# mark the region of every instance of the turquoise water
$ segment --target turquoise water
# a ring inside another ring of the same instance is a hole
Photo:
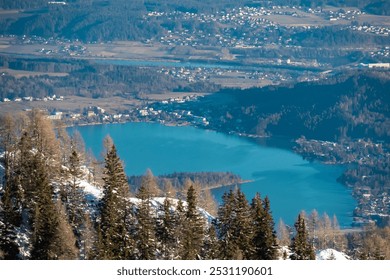
[[[271,205],[276,223],[281,217],[287,224],[293,224],[298,214],[302,210],[309,212],[315,209],[320,213],[326,212],[330,216],[337,215],[340,225],[347,227],[352,223],[352,212],[356,204],[349,191],[342,185],[336,182],[336,178],[341,174],[343,169],[338,166],[332,166],[309,162],[304,160],[298,155],[286,150],[261,146],[244,138],[191,127],[170,127],[157,124],[145,123],[127,123],[106,125],[86,126],[77,128],[85,140],[86,147],[92,149],[95,155],[100,155],[103,146],[102,142],[105,135],[110,135],[113,139],[119,155],[125,164],[125,170],[128,175],[142,175],[149,167],[155,175],[169,174],[174,172],[229,171],[239,175],[246,180],[254,180],[253,182],[242,185],[242,189],[250,201],[257,191],[263,196],[268,195],[271,201]],[[219,200],[226,189],[214,189],[213,193]]]

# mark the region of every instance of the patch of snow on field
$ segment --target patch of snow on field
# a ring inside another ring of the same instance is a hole
[[[322,250],[316,252],[316,260],[350,260],[350,257],[343,253],[333,249],[328,248],[330,249],[326,249]]]

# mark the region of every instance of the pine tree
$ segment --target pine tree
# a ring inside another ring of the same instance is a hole
[[[239,248],[243,255],[243,259],[249,259],[253,256],[253,252],[254,248],[252,241],[253,240],[254,230],[252,220],[252,215],[250,207],[246,198],[243,192],[239,189],[237,189],[236,194],[235,215],[233,220],[234,226],[234,234]]]
[[[138,210],[136,213],[137,222],[136,227],[136,241],[137,255],[137,259],[142,260],[150,260],[155,259],[156,250],[155,223],[151,212],[150,199],[148,194],[144,193],[142,194],[148,197],[141,200],[138,206]]]
[[[218,211],[217,227],[218,231],[219,247],[219,254],[218,258],[227,260],[238,259],[242,259],[242,253],[237,243],[234,228],[235,206],[235,196],[232,190],[222,196],[222,203]]]
[[[186,218],[186,212],[184,208],[183,201],[179,199],[176,206],[176,210],[174,213],[174,219],[175,229],[174,233],[175,245],[174,259],[180,259],[182,255],[180,255],[183,250],[183,245],[185,237],[185,233],[183,230],[184,226],[185,228]]]
[[[278,247],[276,238],[276,234],[274,230],[274,224],[270,208],[270,203],[268,197],[265,198],[263,203],[260,196],[261,195],[257,194],[252,201],[252,209],[254,228],[254,235],[253,240],[254,250],[253,259],[266,260],[272,260],[277,259],[278,255]]]
[[[82,230],[84,229],[85,217],[84,213],[86,205],[86,203],[82,189],[80,187],[79,181],[82,177],[80,158],[76,150],[73,150],[68,160],[68,169],[67,180],[65,180],[65,188],[63,196],[63,200],[66,206],[66,212],[69,222],[76,237],[77,241],[77,247],[81,249],[81,242]]]
[[[192,187],[194,188],[197,194],[199,194],[201,190],[199,185],[195,185],[193,181],[191,179],[187,178],[187,180],[186,178],[182,187],[179,191],[178,194],[178,198],[185,201],[187,196],[188,190]]]
[[[21,220],[21,209],[17,205],[20,203],[15,203],[18,198],[13,197],[11,194],[11,189],[9,181],[5,184],[5,190],[1,197],[0,206],[0,249],[3,253],[3,259],[18,259],[19,249],[16,243],[16,234],[15,229],[20,226]]]
[[[56,129],[55,127],[56,133],[56,137],[58,141],[60,149],[60,161],[61,165],[65,166],[68,163],[69,159],[70,154],[71,156],[72,150],[72,142],[70,137],[66,130],[66,126],[60,121],[59,121],[57,122],[56,123]]]
[[[17,151],[16,147],[17,139],[15,128],[15,121],[9,114],[0,119],[0,150],[4,152],[1,163],[4,168],[4,174],[3,178],[0,178],[0,183],[3,187],[0,193],[0,249],[4,259],[18,259],[19,250],[16,241],[16,228],[20,226],[22,218],[22,193],[15,170],[16,168],[16,157]]]
[[[302,217],[300,213],[297,220],[295,224],[296,234],[292,240],[291,248],[290,248],[292,252],[291,259],[296,260],[313,260],[315,259],[315,255],[313,247],[309,239],[305,221],[303,217]]]
[[[137,222],[135,231],[136,235],[137,259],[144,260],[148,260],[155,259],[156,249],[155,222],[153,217],[152,210],[150,204],[150,200],[152,196],[156,195],[158,190],[156,181],[151,171],[148,169],[145,175],[142,177],[141,184],[136,195],[140,200],[136,214]]]
[[[36,154],[33,158],[32,164],[36,167],[31,175],[32,184],[34,189],[33,202],[34,200],[32,211],[32,224],[33,234],[32,239],[33,245],[31,253],[31,258],[34,259],[43,260],[58,259],[58,256],[53,249],[53,245],[56,241],[57,229],[59,225],[59,219],[55,205],[52,199],[53,193],[53,189],[49,182],[45,166],[39,154]]]
[[[204,237],[204,221],[199,212],[197,208],[197,195],[195,191],[194,187],[190,187],[187,193],[187,206],[184,225],[183,230],[183,244],[181,255],[181,259],[189,260],[199,259]]]
[[[0,119],[0,150],[4,152],[1,163],[4,168],[4,174],[3,178],[0,178],[0,182],[3,186],[3,193],[1,197],[1,201],[3,205],[2,210],[4,222],[12,227],[16,227],[20,226],[21,220],[22,200],[23,198],[19,180],[16,169],[17,169],[17,163],[16,159],[17,151],[17,138],[15,128],[15,121],[9,114]]]
[[[208,228],[206,234],[202,248],[201,258],[205,260],[211,260],[218,259],[219,254],[218,237],[217,239],[216,229],[214,224],[211,224]]]
[[[101,244],[96,245],[101,248],[98,258],[102,259],[123,259],[128,258],[132,255],[133,249],[132,239],[129,235],[127,228],[126,221],[128,221],[131,214],[128,207],[129,188],[122,164],[117,154],[115,146],[113,145],[105,157],[104,186],[103,184],[104,192],[101,205],[100,218],[100,222],[98,232],[100,239],[97,241]]]
[[[93,246],[97,243],[97,234],[95,229],[93,226],[89,213],[85,213],[84,216],[84,222],[83,227],[81,231],[81,236],[80,241],[81,245],[80,252],[80,259],[93,259],[96,254],[97,250],[98,249]]]
[[[156,237],[159,243],[159,247],[158,250],[160,255],[159,258],[162,259],[169,260],[174,258],[176,249],[175,247],[176,243],[175,236],[175,220],[174,215],[171,210],[172,205],[169,198],[165,198],[162,208],[163,215],[158,218],[157,222]]]

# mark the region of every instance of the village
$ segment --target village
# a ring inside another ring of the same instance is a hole
[[[206,127],[210,124],[205,117],[193,115],[190,110],[179,110],[173,109],[173,105],[197,100],[201,96],[193,95],[186,95],[179,97],[164,99],[157,102],[154,101],[146,102],[127,107],[126,110],[118,111],[107,110],[99,106],[89,106],[72,110],[61,110],[60,106],[56,106],[57,102],[62,102],[68,99],[67,97],[53,95],[42,98],[25,97],[12,100],[5,98],[0,104],[18,103],[24,106],[24,111],[31,111],[33,107],[41,107],[46,114],[48,118],[54,121],[60,121],[68,126],[102,123],[144,122],[156,122],[168,125],[190,125],[202,127]]]
[[[351,188],[352,194],[357,201],[357,205],[354,211],[354,225],[359,226],[369,224],[375,220],[377,224],[381,224],[390,218],[390,197],[388,193],[389,186],[385,176],[386,172],[386,167],[390,157],[390,152],[383,148],[383,143],[375,143],[368,140],[360,139],[357,141],[344,141],[344,143],[338,143],[329,141],[311,140],[302,137],[296,140],[297,145],[294,151],[311,161],[318,161],[329,164],[349,166],[353,167],[337,179],[342,183]],[[382,182],[375,188],[369,187],[373,181]]]

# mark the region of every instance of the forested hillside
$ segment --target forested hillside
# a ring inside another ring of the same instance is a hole
[[[165,0],[150,0],[146,1],[136,0],[129,1],[125,0],[88,0],[54,1],[32,1],[20,0],[12,1],[2,0],[0,4],[0,8],[7,9],[23,9],[18,17],[6,17],[1,19],[0,34],[6,34],[51,37],[61,37],[69,39],[78,39],[83,41],[94,42],[116,40],[144,40],[154,38],[162,35],[167,25],[156,18],[148,18],[146,25],[144,16],[149,12],[170,12],[174,11],[196,13],[214,13],[218,11],[246,6],[253,7],[270,7],[279,5],[300,6],[313,8],[328,5],[339,7],[356,7],[380,15],[389,15],[389,1],[373,0],[357,1],[353,0],[345,1],[334,0],[328,1],[308,1],[304,0],[278,1],[259,1],[243,0],[237,1],[227,0],[207,2],[199,0],[173,1]],[[195,23],[190,21],[190,25]],[[219,26],[215,25],[211,29]]]
[[[389,121],[390,81],[387,71],[381,72],[363,72],[341,74],[318,82],[300,83],[290,86],[282,86],[243,90],[223,90],[216,94],[205,97],[197,103],[182,105],[191,106],[191,110],[210,119],[210,125],[219,130],[227,132],[236,132],[261,136],[282,136],[295,139],[303,135],[307,138],[332,141],[354,138],[369,138],[377,140],[383,140],[389,137]]]
[[[388,230],[371,229],[361,234],[357,233],[346,237],[340,230],[336,218],[331,221],[327,215],[320,217],[314,210],[310,215],[300,214],[293,229],[279,221],[277,238],[269,199],[258,194],[249,203],[239,188],[225,193],[214,218],[203,209],[209,209],[213,203],[207,191],[198,184],[188,180],[179,195],[172,185],[159,186],[153,174],[149,170],[132,193],[114,144],[109,137],[104,140],[105,157],[103,165],[85,154],[82,140],[77,132],[70,136],[58,125],[55,131],[51,122],[37,110],[28,114],[16,117],[7,116],[1,120],[1,169],[3,174],[0,192],[0,259],[7,259],[227,259],[315,259],[315,251],[332,247],[351,254],[355,258],[383,259],[389,257]]]

